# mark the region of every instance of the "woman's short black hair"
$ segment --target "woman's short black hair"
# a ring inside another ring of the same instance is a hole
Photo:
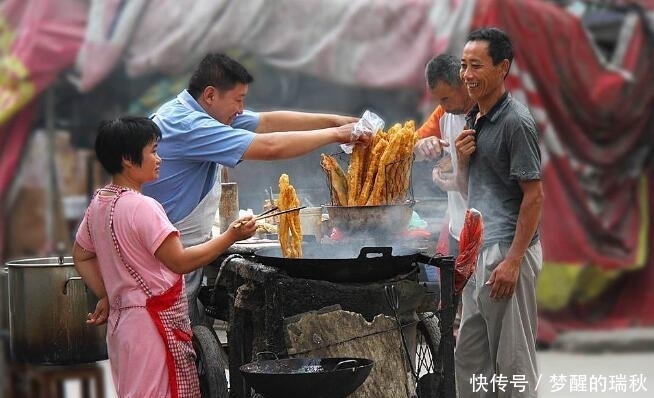
[[[190,78],[188,89],[189,93],[197,100],[207,86],[212,86],[222,91],[231,90],[238,83],[248,85],[254,80],[252,76],[242,64],[226,55],[221,53],[210,53],[204,57]]]
[[[95,152],[98,160],[107,173],[112,175],[120,173],[123,170],[122,159],[131,160],[134,164],[141,165],[143,160],[142,151],[150,143],[157,141],[161,138],[161,132],[158,126],[150,119],[146,117],[130,116],[125,116],[114,119],[102,121],[98,128],[98,133],[95,142]]]

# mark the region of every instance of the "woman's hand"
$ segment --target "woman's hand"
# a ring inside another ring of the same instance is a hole
[[[105,297],[100,298],[96,305],[95,312],[87,314],[87,319],[86,323],[92,325],[98,326],[106,323],[108,317],[109,311],[109,306],[108,299],[105,295]]]
[[[247,239],[253,236],[256,232],[257,226],[252,215],[247,215],[231,223],[228,230],[234,240],[234,241],[238,241]]]

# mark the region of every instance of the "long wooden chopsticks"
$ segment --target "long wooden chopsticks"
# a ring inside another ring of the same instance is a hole
[[[299,211],[307,206],[302,206],[300,207],[292,208],[275,212],[279,208],[274,207],[264,212],[254,216],[254,220],[257,221],[265,218],[274,217],[283,214],[295,211]],[[243,224],[240,222],[233,224],[234,228],[238,228]]]

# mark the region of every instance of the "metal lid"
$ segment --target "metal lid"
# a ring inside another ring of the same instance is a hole
[[[70,266],[74,266],[72,256],[61,256],[59,257],[55,257],[35,258],[15,260],[7,262],[6,265],[8,268],[17,267],[47,267]]]

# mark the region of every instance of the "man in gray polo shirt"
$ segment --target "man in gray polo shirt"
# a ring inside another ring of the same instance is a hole
[[[461,76],[470,96],[477,104],[466,117],[468,128],[456,140],[456,149],[459,156],[457,182],[462,193],[467,194],[468,205],[479,210],[483,214],[484,234],[476,271],[465,287],[462,298],[463,310],[455,356],[458,397],[537,397],[536,388],[538,380],[535,345],[537,327],[536,280],[542,266],[542,252],[538,231],[544,197],[541,180],[541,158],[535,123],[528,109],[522,104],[514,100],[506,90],[504,82],[513,59],[512,43],[505,33],[496,28],[483,28],[469,34],[461,58]]]

